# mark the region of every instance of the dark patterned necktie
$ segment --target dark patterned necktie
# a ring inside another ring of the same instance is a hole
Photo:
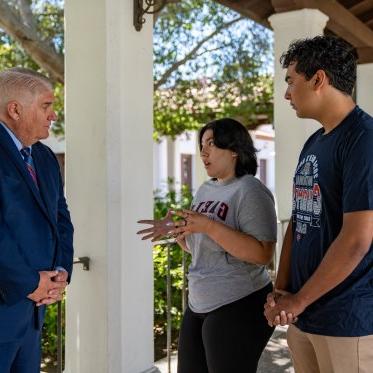
[[[31,154],[30,148],[29,147],[25,147],[20,150],[20,151],[28,170],[30,175],[33,180],[36,187],[38,188],[38,184],[37,177],[34,166],[33,161]]]

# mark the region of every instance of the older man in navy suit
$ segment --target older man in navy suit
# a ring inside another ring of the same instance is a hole
[[[64,195],[58,162],[51,150],[38,141],[48,137],[51,122],[57,119],[53,107],[54,97],[51,83],[44,76],[33,71],[21,68],[15,68],[0,72],[0,373],[40,373],[40,337],[45,305],[53,303],[60,299],[71,275],[73,258],[73,228]]]

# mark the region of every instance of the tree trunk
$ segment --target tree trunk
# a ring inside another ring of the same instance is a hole
[[[64,56],[57,53],[53,47],[44,40],[41,37],[32,27],[32,25],[28,25],[22,22],[22,20],[8,4],[5,0],[0,0],[0,27],[23,47],[25,51],[36,63],[48,73],[53,81],[64,83]]]

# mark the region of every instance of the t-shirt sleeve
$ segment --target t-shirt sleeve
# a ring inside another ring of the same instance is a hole
[[[349,212],[369,210],[373,210],[373,130],[367,130],[362,132],[347,145],[344,152],[343,167],[343,210],[345,213]]]
[[[277,221],[274,203],[273,199],[269,192],[262,186],[258,183],[253,184],[255,185],[248,186],[248,190],[244,193],[239,204],[238,211],[238,216],[239,230],[252,236],[261,241],[277,241]]]

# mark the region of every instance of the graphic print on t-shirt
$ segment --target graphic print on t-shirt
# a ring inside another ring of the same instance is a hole
[[[225,221],[226,219],[229,208],[227,204],[223,202],[219,201],[203,201],[198,204],[198,206],[192,205],[191,208],[194,211],[207,215],[210,219],[215,220],[215,215],[221,219],[219,220]]]
[[[294,180],[293,191],[293,223],[295,223],[296,239],[299,241],[307,232],[308,227],[320,227],[320,218],[322,207],[322,197],[318,179],[319,178],[317,157],[311,153],[301,160],[297,168]]]

